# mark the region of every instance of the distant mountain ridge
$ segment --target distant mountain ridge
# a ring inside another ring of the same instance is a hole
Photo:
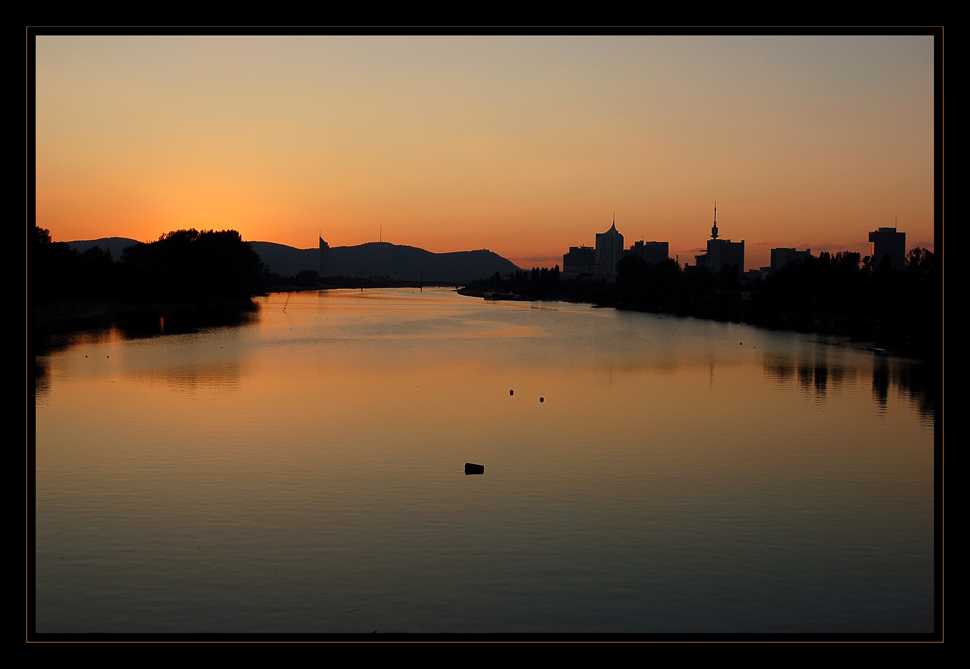
[[[488,250],[435,253],[415,247],[382,242],[371,242],[355,246],[333,247],[329,250],[329,275],[384,277],[397,280],[418,280],[448,282],[465,282],[492,276],[496,271],[503,275],[522,269],[510,261]],[[271,271],[284,275],[293,275],[306,270],[319,271],[319,248],[300,249],[269,242],[249,242]]]
[[[503,275],[522,270],[506,258],[487,250],[436,253],[415,247],[384,242],[371,242],[360,245],[329,248],[329,275],[372,278],[381,277],[404,281],[422,279],[426,282],[461,283],[492,276],[497,272]],[[250,241],[250,245],[270,271],[285,276],[292,276],[306,270],[319,271],[319,248],[300,249],[272,242]],[[114,260],[119,260],[124,249],[140,242],[132,239],[112,237],[99,239],[67,242],[70,247],[80,252],[96,246],[110,251]]]
[[[112,259],[116,261],[120,259],[123,251],[125,248],[141,243],[137,240],[118,237],[111,237],[109,238],[102,238],[95,240],[88,240],[67,242],[68,246],[74,250],[82,253],[96,246],[100,247],[104,251],[108,251],[112,254]]]

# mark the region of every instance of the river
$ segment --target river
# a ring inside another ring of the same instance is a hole
[[[310,291],[259,298],[259,312],[245,325],[130,340],[115,331],[84,335],[37,360],[34,620],[37,633],[474,633],[927,634],[936,629],[934,411],[919,383],[920,365],[832,337],[760,330],[749,326],[545,302],[487,302],[442,289]],[[483,474],[465,475],[465,463],[481,464]]]

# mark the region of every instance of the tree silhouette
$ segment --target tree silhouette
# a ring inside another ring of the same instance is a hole
[[[151,244],[139,244],[125,249],[120,263],[126,298],[140,300],[167,300],[192,303],[235,300],[249,298],[258,291],[265,269],[259,257],[235,230],[198,232],[194,229],[169,232]]]

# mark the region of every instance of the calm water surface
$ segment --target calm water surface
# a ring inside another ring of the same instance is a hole
[[[38,632],[825,632],[932,632],[934,628],[934,426],[932,409],[906,383],[914,364],[819,336],[769,332],[745,326],[555,303],[487,303],[442,289],[275,294],[260,300],[260,313],[251,324],[133,341],[114,333],[89,337],[39,360],[36,400],[36,628]],[[484,464],[484,476],[465,476],[465,462]]]

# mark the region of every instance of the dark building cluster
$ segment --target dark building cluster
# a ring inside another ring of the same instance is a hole
[[[610,229],[603,233],[597,233],[595,239],[595,247],[570,247],[569,252],[563,255],[562,278],[603,278],[613,282],[617,275],[617,265],[623,257],[632,255],[640,258],[648,263],[658,263],[668,259],[669,253],[669,243],[656,241],[638,241],[628,249],[624,249],[624,237],[616,230],[615,217]]]
[[[617,265],[624,256],[636,256],[648,263],[659,263],[669,259],[669,243],[656,241],[638,241],[628,249],[624,249],[623,235],[616,230],[615,215],[611,228],[605,232],[596,234],[594,247],[585,246],[571,247],[563,257],[562,277],[615,280],[617,275]],[[810,249],[772,248],[770,266],[745,272],[745,240],[735,242],[720,237],[717,224],[715,203],[713,224],[705,253],[695,256],[694,268],[685,265],[685,271],[695,271],[703,269],[716,273],[728,268],[753,280],[766,277],[790,263],[812,257]],[[905,234],[894,228],[884,227],[869,233],[869,240],[872,244],[871,261],[872,267],[879,267],[888,256],[892,269],[903,270],[906,266]]]
[[[882,227],[875,231],[870,232],[868,239],[872,246],[870,256],[870,267],[879,268],[883,262],[888,262],[893,269],[902,271],[906,269],[906,245],[904,232],[899,232],[896,228]],[[802,261],[812,257],[810,248],[800,252],[794,248],[773,248],[771,251],[770,266],[755,270],[748,273],[752,278],[766,278],[772,273],[793,262]]]

